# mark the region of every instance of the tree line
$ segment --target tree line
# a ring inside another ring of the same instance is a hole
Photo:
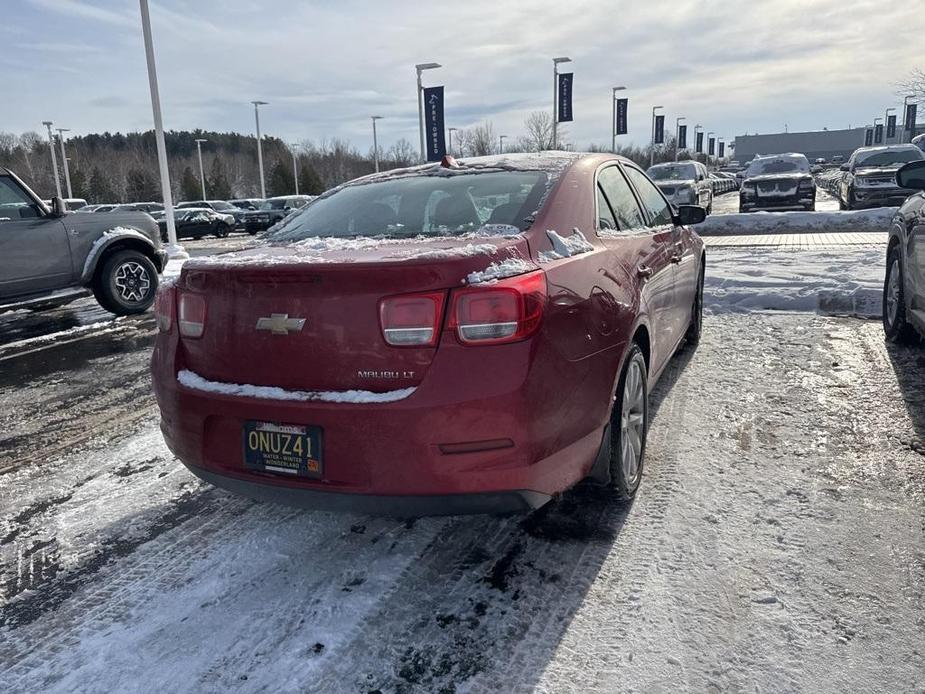
[[[154,131],[143,132],[87,134],[68,138],[65,143],[73,195],[92,203],[156,201],[161,199]],[[195,140],[203,138],[202,151],[206,196],[210,199],[256,198],[260,193],[255,136],[198,130],[164,133],[173,197],[178,201],[199,199],[203,196]],[[301,194],[318,194],[345,181],[374,172],[374,153],[371,147],[365,154],[344,139],[306,140],[291,148],[279,138],[265,135],[262,141],[267,196],[294,194],[297,175]],[[43,198],[49,199],[56,191],[48,139],[36,132],[19,134],[0,132],[0,166],[13,170]],[[450,154],[459,157],[493,155],[501,149],[501,139],[489,120],[454,132]],[[549,112],[535,111],[524,120],[522,135],[504,141],[504,153],[543,151],[552,147],[552,120]],[[411,166],[419,160],[417,146],[402,138],[387,148],[379,147],[380,170]],[[647,167],[652,145],[618,147],[617,152]],[[656,148],[656,161],[674,160],[674,142]],[[566,130],[560,126],[558,137],[559,148],[571,148]],[[58,161],[61,190],[67,195],[62,162]],[[609,146],[591,145],[589,151],[609,151]],[[60,146],[56,141],[56,154],[60,161]]]

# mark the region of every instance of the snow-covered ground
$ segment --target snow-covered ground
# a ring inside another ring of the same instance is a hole
[[[887,207],[867,210],[824,212],[771,212],[761,211],[748,213],[712,214],[696,228],[699,234],[706,235],[778,234],[793,233],[839,233],[885,231],[889,229],[890,220],[898,208]]]

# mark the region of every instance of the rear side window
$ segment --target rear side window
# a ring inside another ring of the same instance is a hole
[[[539,171],[510,171],[473,172],[435,175],[417,175],[388,178],[347,186],[330,195],[316,200],[290,219],[268,238],[272,241],[293,241],[322,236],[346,237],[357,236],[373,236],[389,238],[407,238],[419,235],[432,236],[456,235],[474,231],[486,224],[508,225],[526,230],[546,191],[547,174]]]
[[[651,219],[650,226],[660,226],[673,224],[673,214],[669,204],[655,185],[640,171],[634,167],[626,166],[627,174],[640,196],[643,204],[648,211]]]
[[[598,225],[600,230],[614,230],[619,228],[617,224],[609,203],[599,182],[597,189]]]
[[[599,184],[609,204],[616,222],[616,229],[627,230],[645,226],[645,219],[640,209],[636,198],[621,171],[615,166],[609,166],[601,171],[598,178]]]

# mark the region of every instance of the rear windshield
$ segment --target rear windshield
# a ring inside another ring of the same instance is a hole
[[[694,180],[697,178],[696,167],[690,164],[677,164],[675,165],[657,166],[650,168],[647,172],[650,178],[655,181],[674,180]]]
[[[546,188],[547,174],[535,171],[501,171],[495,172],[456,174],[445,176],[408,176],[364,184],[347,186],[329,196],[317,199],[268,237],[270,241],[288,241],[323,236],[347,237],[354,236],[376,236],[388,238],[405,238],[419,235],[432,236],[458,235],[473,231],[486,224],[503,224],[526,230],[532,220],[530,216],[538,207]]]
[[[924,158],[921,150],[911,148],[899,150],[889,150],[866,154],[860,153],[857,155],[856,166],[861,167],[887,167],[920,160]]]
[[[809,172],[808,160],[802,159],[773,159],[775,160],[755,161],[750,164],[747,171],[748,176],[794,173],[805,173]]]

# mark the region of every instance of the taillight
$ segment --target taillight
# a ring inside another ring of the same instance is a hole
[[[172,328],[175,317],[176,307],[176,291],[173,286],[169,285],[160,287],[155,298],[154,309],[157,325],[160,332],[170,332]]]
[[[380,324],[386,343],[393,346],[432,346],[436,345],[442,320],[444,300],[444,292],[435,292],[404,295],[384,298],[379,303]]]
[[[200,295],[181,292],[179,297],[178,322],[179,331],[182,336],[193,338],[199,338],[203,335],[206,313],[206,306],[205,299]]]
[[[449,327],[455,330],[459,341],[466,344],[495,344],[519,341],[533,335],[540,327],[547,294],[545,272],[537,271],[483,286],[477,285],[454,291]]]

